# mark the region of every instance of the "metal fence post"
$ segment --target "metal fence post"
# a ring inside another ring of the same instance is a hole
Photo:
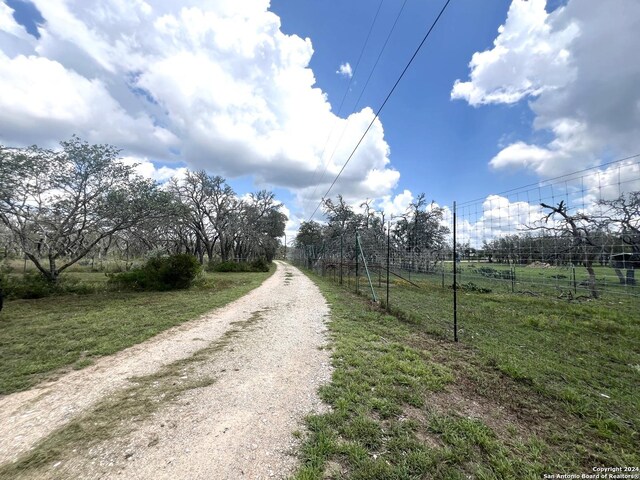
[[[343,285],[343,237],[341,234],[340,239],[340,277],[339,275],[340,281],[340,285]]]
[[[358,272],[359,268],[358,259],[358,233],[356,230],[355,241],[355,290],[357,294],[359,291],[359,283]]]
[[[387,248],[386,271],[386,306],[388,312],[390,308],[389,299],[390,265],[390,220],[388,223]]]
[[[456,203],[454,200],[453,205],[453,310],[454,332],[454,341],[458,343],[457,318],[457,256],[456,235],[457,231],[456,226],[457,218]]]

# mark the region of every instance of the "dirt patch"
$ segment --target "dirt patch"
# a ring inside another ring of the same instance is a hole
[[[425,428],[428,423],[428,416],[425,411],[411,406],[405,406],[403,415],[399,420],[409,420],[415,422],[419,427],[414,433],[419,441],[430,448],[441,448],[445,446],[438,436],[431,433]]]
[[[455,343],[421,334],[412,336],[408,343],[413,347],[423,351],[430,361],[442,363],[455,372],[455,380],[446,386],[445,391],[430,393],[424,400],[425,407],[421,409],[406,407],[404,411],[408,418],[415,420],[420,427],[417,433],[425,436],[425,443],[430,446],[439,444],[439,438],[428,431],[429,419],[433,416],[452,415],[478,420],[490,428],[504,443],[523,442],[533,437],[549,439],[559,430],[568,431],[577,428],[576,418],[566,413],[560,402],[540,395],[530,383],[514,380],[490,365],[486,365],[473,346]]]
[[[453,414],[480,421],[489,427],[500,437],[507,437],[516,434],[523,439],[531,434],[531,425],[524,423],[515,415],[502,405],[493,402],[483,397],[473,395],[464,385],[449,385],[446,392],[440,392],[430,395],[426,400],[426,409],[429,413],[449,415]]]

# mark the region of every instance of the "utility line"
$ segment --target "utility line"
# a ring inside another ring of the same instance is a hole
[[[389,99],[404,76],[410,66],[435,27],[441,17],[444,13],[451,0],[447,0],[436,18],[415,51],[383,102],[377,111],[374,117],[363,134],[340,170],[314,210],[308,221],[312,219],[324,200],[327,196],[361,144],[371,127],[376,120]]]
[[[555,177],[511,189],[494,194],[497,195],[503,195],[514,192],[537,186],[543,186],[564,178],[573,176],[593,170],[598,169],[636,158],[640,157],[640,153],[639,153],[598,165]],[[463,203],[459,203],[457,207],[466,206],[483,200],[487,197],[482,197],[474,200],[470,200]]]
[[[380,0],[378,7],[371,25],[360,53],[354,69],[350,78],[339,106],[337,116],[339,117],[343,106],[354,78],[355,77],[362,58],[370,39],[372,32],[377,20],[383,4],[385,0]],[[326,150],[338,119],[339,118],[335,118],[332,127],[326,140],[320,158],[320,162],[316,167],[313,174],[311,183],[315,183],[315,179],[318,172],[319,168],[323,163],[322,159]],[[327,169],[326,168],[333,156],[333,153],[327,162],[320,178],[320,183]],[[308,200],[311,200],[315,195],[317,190],[318,184],[317,184]]]
[[[355,112],[360,101],[379,62],[394,31],[400,17],[406,5],[407,0],[404,1],[389,32],[372,68],[364,85],[352,109],[351,114]],[[338,148],[347,130],[351,117],[348,117],[346,123],[338,140],[329,158],[325,164],[321,175],[311,196],[312,199],[314,197],[318,187],[323,181],[329,165],[333,159]],[[342,103],[337,114],[339,115],[342,108]],[[342,101],[346,98],[346,91]],[[315,179],[315,172],[314,174],[314,181]]]

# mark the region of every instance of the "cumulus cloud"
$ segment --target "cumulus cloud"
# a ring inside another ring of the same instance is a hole
[[[390,195],[385,195],[378,203],[378,209],[384,212],[388,220],[389,219],[402,215],[406,212],[409,206],[414,200],[414,196],[410,190],[405,189],[403,192],[394,196]]]
[[[599,204],[601,200],[613,200],[630,191],[640,191],[640,163],[636,158],[630,160],[564,176],[560,179],[539,182],[534,188],[515,190],[507,194],[495,194],[489,195],[481,201],[458,205],[457,214],[458,236],[463,243],[469,241],[472,247],[480,247],[484,241],[490,241],[496,238],[530,232],[540,234],[542,225],[551,228],[559,224],[560,218],[556,216],[545,219],[551,211],[541,206],[542,202],[556,207],[561,201],[569,215],[585,214],[589,217],[598,218],[602,216],[603,207]],[[452,224],[451,214],[445,207],[445,223]]]
[[[142,158],[131,156],[125,156],[120,160],[126,165],[133,166],[136,173],[141,176],[150,179],[163,183],[172,178],[180,179],[185,177],[187,171],[187,167],[179,167],[175,168],[166,166],[161,166],[159,167],[147,158]]]
[[[340,75],[348,78],[352,78],[353,74],[352,68],[349,62],[348,62],[341,64],[336,72],[336,73]]]
[[[74,133],[89,141],[112,143],[125,149],[125,154],[150,161],[179,162],[228,177],[252,175],[260,185],[287,187],[300,196],[315,185],[314,172],[327,168],[321,187],[328,185],[373,117],[370,107],[354,113],[347,119],[336,117],[324,92],[315,86],[315,77],[308,65],[313,54],[312,40],[282,33],[278,16],[268,10],[269,0],[223,1],[190,0],[183,2],[106,0],[98,4],[79,0],[33,0],[44,18],[39,40],[27,35],[5,4],[0,5],[0,90],[0,142],[13,145],[38,143],[49,147]],[[400,174],[389,166],[389,150],[381,123],[377,120],[335,188],[365,197],[388,194],[397,182]],[[336,151],[332,159],[322,153]],[[161,178],[159,170],[150,174]]]
[[[461,205],[457,210],[457,234],[458,242],[463,243],[469,242],[470,246],[474,248],[479,248],[486,242],[508,235],[522,234],[539,224],[545,213],[543,208],[535,200],[527,201],[515,199],[502,195],[493,194],[488,196],[480,203]],[[452,225],[452,216],[447,208],[448,222]]]
[[[471,71],[469,81],[456,80],[451,93],[451,99],[462,99],[476,107],[486,104],[511,104],[527,99],[535,117],[533,129],[551,133],[552,139],[546,143],[530,143],[519,141],[505,147],[489,162],[493,168],[526,168],[548,177],[599,164],[601,157],[619,157],[640,152],[640,64],[631,59],[640,46],[640,37],[637,28],[640,17],[640,3],[634,0],[622,0],[615,2],[602,2],[595,0],[569,0],[566,4],[548,14],[545,0],[513,0],[505,23],[500,27],[492,49],[474,54],[469,65]]]
[[[34,43],[34,39],[29,35],[24,27],[16,23],[13,16],[13,11],[6,3],[2,2],[0,5],[0,40],[7,50],[11,50],[14,54],[26,47],[28,47]]]

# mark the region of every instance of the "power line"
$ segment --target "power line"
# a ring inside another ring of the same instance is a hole
[[[386,97],[382,104],[377,111],[374,117],[357,143],[353,150],[336,176],[330,186],[321,199],[308,221],[312,221],[311,220],[321,205],[323,200],[325,199],[348,164],[364,139],[366,135],[386,104],[421,49],[433,30],[449,4],[451,0],[447,0],[436,18],[415,51],[407,64]]]
[[[343,106],[354,78],[355,77],[362,58],[370,39],[372,32],[377,20],[383,4],[385,0],[380,0],[380,2],[360,53],[354,69],[350,78],[339,106],[337,116],[339,117]],[[311,183],[315,183],[315,178],[318,172],[319,168],[323,163],[322,159],[323,157],[334,129],[337,119],[337,118],[333,121],[333,125],[327,138],[320,157],[320,162],[316,167],[313,174]],[[326,166],[333,157],[333,153],[327,162],[321,175],[319,183],[321,182],[326,170]],[[315,195],[317,190],[318,185],[317,183],[313,192],[308,199],[312,199]]]
[[[608,166],[625,161],[640,157],[640,153],[632,155],[605,163],[566,174],[522,186],[497,193],[494,195],[503,195],[526,189],[526,188],[538,186],[544,186],[545,183],[550,183],[564,178],[573,176],[593,170]],[[476,199],[467,201],[463,203],[459,203],[458,207],[464,206],[478,202],[486,198],[482,197]]]
[[[352,109],[351,113],[355,112],[360,101],[379,62],[394,31],[400,17],[406,5],[407,0],[404,1],[389,32],[372,68],[364,85]],[[311,196],[311,197],[315,196],[318,186],[322,183],[330,163],[331,163],[348,127],[351,117],[347,117],[347,121],[337,142],[329,158],[325,164],[321,175]],[[340,114],[343,105],[341,104],[338,114]],[[342,101],[346,98],[346,91]],[[315,172],[314,174],[314,181],[315,179]]]

